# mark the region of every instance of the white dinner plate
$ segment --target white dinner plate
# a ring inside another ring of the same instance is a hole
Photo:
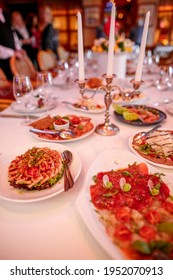
[[[36,113],[40,113],[44,112],[48,110],[54,109],[57,105],[57,101],[54,99],[50,99],[47,106],[43,106],[39,108],[38,106],[35,106],[35,104],[31,105],[29,109],[28,107],[28,112]],[[24,105],[25,104],[19,103],[16,101],[11,104],[11,108],[15,111],[19,113],[26,113],[26,109]]]
[[[111,149],[107,149],[100,153],[95,159],[91,165],[88,171],[84,187],[78,197],[76,202],[76,206],[84,222],[91,233],[96,240],[112,259],[126,259],[126,257],[123,253],[120,248],[113,243],[106,232],[105,228],[101,221],[99,220],[99,216],[96,211],[94,206],[91,201],[90,190],[90,185],[93,184],[93,179],[92,181],[93,176],[102,171],[108,171],[114,169],[114,170],[127,167],[129,164],[133,164],[134,162],[138,163],[145,162],[132,153],[119,150],[113,148]],[[173,190],[173,183],[172,185],[173,178],[170,176],[164,176],[164,180],[171,190]],[[158,172],[158,170],[152,166],[148,165],[149,171],[153,173]]]
[[[86,91],[94,93],[96,90],[96,88],[92,88],[88,86],[85,87],[85,91]],[[99,93],[103,93],[104,95],[105,91],[102,89],[97,89],[97,93],[95,94]]]
[[[172,166],[161,164],[154,162],[150,161],[150,160],[143,157],[134,149],[132,145],[133,140],[134,136],[138,133],[133,134],[129,139],[129,142],[128,143],[130,148],[133,153],[142,159],[143,159],[143,161],[147,162],[153,165],[161,168],[172,169],[173,169],[173,166]],[[163,129],[159,128],[159,130],[163,130],[163,131],[167,129]],[[168,129],[166,130],[170,130],[172,129]]]
[[[72,104],[67,104],[67,107],[76,111],[89,114],[96,114],[103,113],[105,111],[105,107],[103,102],[97,101],[95,98],[93,102],[94,104],[98,104],[103,107],[97,109],[93,108],[95,109],[90,109],[86,110],[81,108],[78,108],[74,106],[73,105],[75,103],[80,103],[80,100],[78,99],[70,99],[69,102],[72,103],[74,103]],[[89,93],[88,96],[89,97],[90,97]],[[85,101],[88,102],[90,101]]]
[[[117,105],[115,104],[124,105],[132,105],[130,104],[139,105],[146,104],[148,102],[149,98],[149,97],[142,93],[141,96],[142,97],[134,97],[133,99],[129,100],[123,100],[123,98],[121,98],[121,97],[117,99],[118,100],[113,99],[112,104],[115,105],[113,104]]]
[[[60,144],[56,144],[46,143],[38,142],[40,143],[33,143],[23,147],[12,149],[9,153],[5,153],[1,155],[0,160],[0,198],[8,201],[24,203],[28,202],[32,202],[44,200],[54,196],[63,192],[64,190],[64,177],[60,178],[62,179],[50,188],[38,191],[37,190],[29,191],[22,189],[20,190],[11,186],[8,181],[8,168],[11,162],[15,157],[20,155],[24,153],[29,149],[33,147],[47,147],[56,150],[61,153],[62,151],[67,150],[66,146]],[[79,157],[77,153],[72,149],[68,147],[68,149],[73,153],[73,159],[70,168],[74,181],[76,181],[81,171],[81,162]]]
[[[87,137],[95,131],[96,124],[95,126],[95,124],[92,120],[93,128],[91,130],[84,134],[79,137],[75,138],[67,139],[60,139],[62,140],[57,139],[59,140],[53,139],[54,140],[50,139],[46,139],[39,136],[38,135],[37,133],[30,132],[33,136],[35,138],[41,141],[44,141],[52,143],[64,143],[76,141],[80,140]]]
[[[139,89],[140,93],[139,97],[135,96],[133,99],[129,100],[125,100],[121,97],[117,98],[119,99],[114,99],[113,97],[112,104],[128,105],[133,104],[141,105],[142,104],[146,104],[148,102],[149,98],[149,96],[147,96],[143,91],[144,88],[143,83]],[[129,91],[132,92],[133,90],[133,84],[129,81],[132,79],[126,79],[128,78],[123,79],[117,78],[115,82],[115,85],[118,85],[121,89],[121,90],[125,92]],[[120,90],[116,89],[112,92],[112,96],[113,95],[117,93],[117,94],[120,92],[118,91]]]

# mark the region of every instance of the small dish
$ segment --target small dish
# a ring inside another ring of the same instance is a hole
[[[68,129],[69,127],[69,120],[64,118],[60,118],[62,117],[58,118],[54,121],[53,125],[55,130],[57,130]]]
[[[114,110],[114,113],[116,117],[119,121],[130,125],[139,126],[148,126],[160,123],[166,119],[167,118],[166,114],[162,111],[158,109],[143,105],[139,105],[135,104],[134,105],[130,105],[122,106],[123,108],[130,109],[134,109],[134,111],[138,114],[139,118],[140,119],[134,120],[128,120],[124,118],[123,114],[121,114]],[[145,115],[147,118],[144,119]],[[115,110],[115,107],[114,108]]]

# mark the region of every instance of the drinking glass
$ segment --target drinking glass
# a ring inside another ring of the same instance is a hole
[[[25,108],[26,118],[22,123],[23,125],[27,125],[31,122],[28,113],[28,109],[32,106],[32,99],[33,89],[31,81],[29,77],[30,76],[22,75],[17,75],[13,77],[13,94],[17,102],[18,103],[24,105]]]
[[[161,68],[160,72],[160,76],[155,82],[156,87],[161,94],[159,100],[160,101],[155,103],[157,104],[153,104],[156,106],[170,103],[171,101],[172,103],[172,98],[165,97],[166,93],[169,95],[168,92],[171,88],[172,90],[173,85],[171,81],[172,77],[171,70],[170,66],[168,69]]]
[[[37,90],[36,92],[40,99],[41,97],[42,99],[44,104],[47,110],[48,110],[49,105],[49,101],[52,96],[53,98],[52,90],[53,82],[53,78],[51,72],[38,72],[37,75]]]

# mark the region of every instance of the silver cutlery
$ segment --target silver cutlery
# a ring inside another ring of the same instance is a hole
[[[54,135],[58,135],[63,139],[69,139],[74,137],[75,136],[73,131],[69,129],[65,130],[58,131],[44,130],[33,128],[32,127],[29,131],[33,133],[44,133]]]
[[[8,114],[5,114],[1,113],[0,116],[0,117],[5,118],[19,118],[22,119],[20,118],[24,119],[27,117],[24,115]],[[33,115],[29,115],[29,118],[32,119],[37,119],[40,117]]]
[[[150,130],[146,132],[144,131],[143,130],[137,138],[137,140],[143,137],[147,137],[148,136],[160,127],[162,126],[159,124],[157,125]]]
[[[67,101],[62,101],[62,103],[72,105],[73,107],[85,110],[89,110],[89,108],[87,106],[78,104],[79,103],[74,103]]]
[[[72,161],[72,153],[68,150],[66,150],[61,153],[61,154],[64,161],[64,166],[65,164],[64,169],[64,190],[67,191],[73,187],[74,183],[73,176],[72,178],[71,172],[69,168],[69,166]]]

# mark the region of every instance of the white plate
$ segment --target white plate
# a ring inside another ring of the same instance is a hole
[[[96,90],[96,88],[91,88],[88,86],[85,87],[85,91],[86,91],[94,93]],[[103,93],[106,92],[102,89],[97,89],[97,92],[96,95],[99,91],[99,93]]]
[[[173,102],[172,102],[166,105],[166,111],[172,115],[173,115]]]
[[[143,89],[143,84],[139,89],[139,90],[141,93],[141,97],[137,98],[137,97],[131,100],[123,100],[123,98],[121,97],[117,100],[113,99],[112,102],[112,104],[117,104],[124,105],[135,104],[139,105],[144,104],[149,100],[149,96],[147,96],[140,90]],[[114,83],[119,86],[124,91],[132,91],[133,89],[133,84],[129,81],[132,79],[123,79],[117,78],[117,81]],[[120,90],[116,89],[112,92],[112,96],[113,95],[117,93],[117,94],[120,92],[118,91]]]
[[[92,120],[93,128],[93,129],[82,135],[80,137],[68,139],[56,140],[47,139],[39,137],[36,133],[29,132],[33,135],[33,137],[41,141],[44,141],[54,143],[64,143],[71,142],[75,141],[80,140],[87,137],[94,132],[96,126],[94,122]]]
[[[17,189],[11,186],[10,185],[8,181],[8,168],[10,164],[11,160],[15,159],[15,157],[22,154],[28,150],[29,149],[35,146],[38,147],[48,147],[48,148],[56,150],[61,153],[62,151],[67,149],[67,147],[63,145],[47,143],[47,144],[41,142],[39,143],[33,143],[23,147],[17,148],[12,150],[8,153],[4,154],[1,155],[0,160],[0,198],[1,198],[8,201],[24,203],[29,202],[33,202],[42,200],[47,199],[63,192],[64,190],[64,180],[63,178],[53,186],[51,188],[39,191],[35,190],[32,191],[22,190]],[[70,167],[74,181],[76,181],[81,171],[81,162],[79,157],[76,152],[72,149],[68,147],[69,150],[71,151],[73,155],[73,159],[72,163]]]
[[[54,99],[50,99],[47,106],[44,106],[40,108],[39,107],[35,107],[34,105],[29,108],[28,107],[28,112],[37,113],[41,113],[54,108],[57,106],[57,101]],[[19,113],[26,113],[26,110],[24,104],[17,103],[16,101],[11,104],[11,108],[15,111]]]
[[[103,249],[114,259],[127,259],[123,253],[119,248],[119,247],[114,244],[106,233],[104,225],[99,220],[99,215],[96,213],[94,205],[91,203],[90,190],[90,185],[93,184],[93,179],[92,181],[93,176],[102,171],[108,171],[114,169],[124,168],[128,166],[128,164],[132,164],[135,162],[140,163],[145,162],[130,152],[119,151],[113,148],[111,149],[106,149],[96,157],[94,161],[91,165],[87,174],[87,179],[86,177],[85,185],[78,197],[76,202],[76,206],[84,222],[93,236]],[[172,184],[173,178],[170,177],[165,175],[164,180],[173,191],[173,186]],[[148,165],[149,171],[153,173],[158,172],[154,167]]]
[[[114,100],[113,98],[112,104],[127,105],[135,104],[138,105],[146,104],[148,102],[149,98],[149,96],[148,98],[145,94],[141,94],[143,95],[139,98],[135,98],[131,100],[124,100],[121,98],[118,100]]]
[[[152,86],[154,84],[154,80],[150,79],[146,80],[148,79],[144,80],[144,81],[140,86],[139,90],[142,90]],[[133,88],[133,84],[129,81],[132,79],[126,79],[124,82],[125,86],[129,88]]]
[[[76,111],[89,114],[97,114],[105,112],[105,107],[103,103],[102,101],[102,103],[96,100],[95,103],[95,104],[99,104],[99,105],[104,107],[97,109],[91,109],[87,110],[80,108],[78,108],[74,106],[71,104],[67,104],[67,107]],[[74,103],[78,103],[81,101],[78,99],[70,99],[69,102]],[[90,97],[90,95],[87,96]]]
[[[153,162],[148,159],[145,158],[141,155],[133,148],[132,144],[133,138],[137,133],[133,134],[129,139],[129,143],[128,143],[130,148],[133,153],[142,159],[143,159],[143,161],[147,162],[153,165],[161,168],[172,169],[173,169],[173,166],[166,165]],[[165,130],[167,129],[165,129],[160,129],[164,131]],[[168,129],[168,130],[172,130],[170,129]]]

